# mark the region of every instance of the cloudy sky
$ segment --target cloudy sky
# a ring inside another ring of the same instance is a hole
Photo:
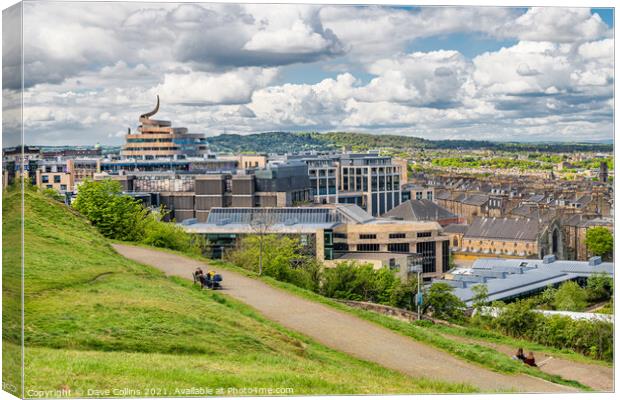
[[[27,3],[24,7],[24,124],[27,144],[120,144],[128,127],[136,128],[138,115],[152,108],[158,93],[162,103],[157,117],[211,136],[223,133],[251,133],[276,130],[297,131],[328,131],[339,130],[412,135],[431,139],[554,140],[611,140],[613,133],[613,15],[611,9],[565,8],[430,7],[265,5],[142,3]],[[3,66],[5,99],[21,86],[19,79],[11,79],[11,62]],[[5,110],[5,130],[16,127],[9,110]],[[11,51],[5,23],[5,55]]]

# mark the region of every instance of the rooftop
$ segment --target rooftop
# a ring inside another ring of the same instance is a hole
[[[539,230],[538,221],[524,218],[517,219],[509,218],[498,218],[476,217],[465,234],[464,237],[485,238],[510,239],[517,240],[537,240]]]
[[[257,230],[257,224],[261,223],[265,225],[268,233],[313,233],[320,229],[331,229],[343,223],[362,224],[375,221],[375,219],[358,206],[351,204],[336,204],[334,205],[315,207],[311,206],[305,207],[238,207],[212,208],[205,223],[196,223],[192,221],[184,221],[183,226],[187,231],[197,233],[251,233]]]
[[[494,259],[482,258],[475,261],[471,268],[458,269],[451,272],[451,280],[441,280],[455,287],[454,294],[468,305],[472,305],[473,294],[471,287],[477,284],[486,284],[488,289],[488,301],[513,299],[544,290],[549,285],[558,285],[563,282],[581,277],[587,277],[596,273],[605,273],[613,276],[614,272],[613,263],[607,262],[601,262],[595,258],[590,261],[556,261],[552,255],[543,260],[521,259]]]
[[[392,217],[408,221],[436,221],[446,219],[458,218],[457,216],[431,201],[429,200],[423,199],[421,200],[410,200],[400,204],[383,215],[385,217]]]

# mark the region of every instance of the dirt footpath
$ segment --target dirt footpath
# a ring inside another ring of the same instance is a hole
[[[373,362],[415,377],[420,377],[449,382],[470,384],[486,392],[492,391],[513,392],[517,391],[540,392],[573,392],[578,390],[526,375],[504,375],[461,360],[443,352],[382,327],[325,305],[302,298],[254,279],[227,270],[222,273],[224,280],[223,285],[225,289],[221,293],[229,295],[251,306],[268,318],[290,329],[301,333],[329,347],[349,354],[357,358]],[[192,272],[200,265],[205,269],[207,265],[185,257],[140,247],[112,244],[121,255],[140,263],[150,265],[161,270],[168,275],[175,275],[192,280]]]

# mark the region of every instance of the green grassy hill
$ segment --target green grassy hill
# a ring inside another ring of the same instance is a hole
[[[349,146],[356,151],[385,148],[401,151],[412,149],[489,149],[501,151],[521,152],[526,151],[559,152],[586,151],[613,151],[613,145],[602,143],[534,143],[496,142],[477,140],[429,140],[418,137],[350,132],[329,132],[325,133],[311,132],[266,132],[247,135],[224,134],[208,138],[211,151],[236,153],[243,152],[274,153],[282,153],[307,150],[338,150],[343,146]]]
[[[80,216],[61,204],[29,189],[25,195],[26,290],[25,325],[25,341],[26,389],[49,390],[70,389],[72,396],[107,395],[102,392],[86,391],[125,388],[142,391],[142,395],[189,395],[185,392],[174,392],[178,388],[226,388],[285,387],[294,389],[294,394],[455,392],[468,391],[472,388],[412,378],[329,349],[263,318],[250,308],[221,294],[199,290],[183,280],[165,277],[160,271],[130,261],[116,254],[106,240]],[[19,192],[8,192],[3,197],[4,237],[19,235]],[[12,262],[4,273],[5,286],[19,284],[18,263]],[[3,343],[6,354],[19,354],[19,337],[8,334]],[[5,329],[19,326],[18,309],[6,309]],[[155,393],[145,393],[144,388],[155,388]],[[5,362],[15,364],[10,356],[5,356]],[[9,253],[6,257],[14,257],[19,254]]]

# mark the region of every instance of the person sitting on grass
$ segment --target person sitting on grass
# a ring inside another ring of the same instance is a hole
[[[526,358],[524,354],[524,352],[522,348],[518,348],[516,355],[515,354],[512,358],[515,360],[519,360],[523,362],[524,362]]]
[[[523,360],[525,364],[526,364],[533,367],[537,367],[537,364],[536,364],[533,352],[529,351],[528,356]]]

